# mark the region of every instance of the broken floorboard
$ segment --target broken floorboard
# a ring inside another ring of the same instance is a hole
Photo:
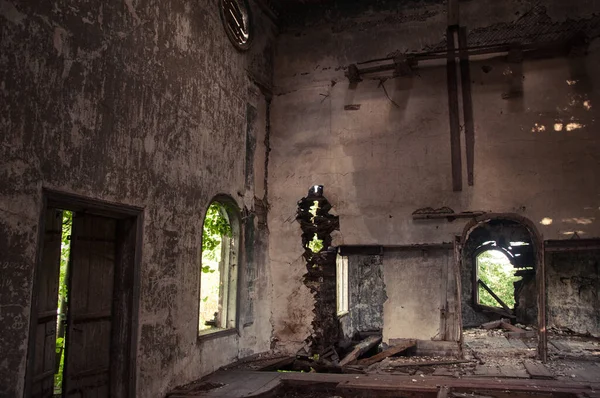
[[[438,366],[458,364],[469,363],[474,361],[466,360],[449,360],[447,361],[431,361],[417,362],[419,361],[412,362],[400,363],[398,364],[394,363],[390,363],[389,366],[394,368],[405,367],[411,367],[434,366]]]
[[[322,386],[335,389],[340,395],[347,394],[351,396],[405,396],[414,395],[433,398],[437,397],[440,386],[445,386],[452,392],[458,393],[497,392],[505,391],[511,393],[530,393],[536,395],[547,395],[590,396],[600,389],[600,381],[580,382],[524,379],[456,378],[437,376],[422,377],[372,374],[364,375],[310,373],[284,373],[229,370],[231,371],[218,371],[191,385],[190,389],[181,388],[167,395],[168,398],[226,398],[254,397],[260,398],[283,396],[286,387],[292,388]]]
[[[525,338],[534,338],[538,335],[536,331],[522,331],[518,332],[514,331],[516,332],[506,332],[505,336],[509,339],[518,338],[520,339]]]
[[[368,337],[356,345],[352,351],[345,357],[339,362],[339,366],[343,366],[348,365],[353,363],[357,360],[359,356],[363,354],[376,345],[383,339],[380,335],[374,335]]]
[[[416,340],[416,347],[414,355],[419,356],[459,356],[461,353],[460,347],[458,342],[454,341],[423,340]],[[396,346],[410,340],[406,339],[390,339],[390,345]]]
[[[389,348],[382,352],[371,357],[359,360],[356,364],[367,366],[371,365],[384,359],[391,356],[395,355],[412,347],[416,346],[416,340],[409,340]]]
[[[528,360],[522,362],[523,363],[528,374],[534,379],[554,379],[553,375],[543,364]]]

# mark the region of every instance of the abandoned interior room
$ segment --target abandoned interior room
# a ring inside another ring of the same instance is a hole
[[[38,1],[0,0],[0,398],[192,397],[275,397],[600,398],[600,120],[600,0],[181,0]]]

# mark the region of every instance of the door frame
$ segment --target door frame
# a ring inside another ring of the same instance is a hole
[[[127,353],[128,359],[126,366],[129,374],[126,390],[128,396],[132,398],[136,396],[137,374],[137,353],[139,320],[140,292],[140,269],[142,254],[144,214],[144,209],[140,207],[127,205],[90,198],[80,195],[42,188],[42,198],[39,213],[37,254],[32,279],[30,318],[24,390],[24,397],[29,398],[31,394],[31,389],[34,367],[37,315],[38,270],[42,263],[46,212],[51,208],[92,214],[124,221],[129,220],[132,224],[133,235],[127,245],[132,247],[134,252],[133,259],[128,265],[128,272],[132,278],[131,299],[130,306],[131,315],[128,323],[130,330]]]
[[[545,249],[543,236],[532,221],[527,218],[517,214],[511,213],[489,213],[475,217],[467,223],[463,230],[462,239],[462,245],[466,244],[472,232],[481,225],[493,220],[507,220],[517,222],[527,229],[531,238],[535,252],[536,283],[538,311],[537,325],[538,329],[538,339],[537,356],[543,363],[547,363],[547,354],[548,350],[547,346],[546,297],[545,264]],[[463,254],[461,253],[460,257],[459,270],[462,269]],[[462,291],[460,296],[462,301]]]

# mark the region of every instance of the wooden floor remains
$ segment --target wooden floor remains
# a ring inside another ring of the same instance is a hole
[[[195,397],[218,398],[280,397],[286,387],[298,389],[320,386],[334,389],[340,397],[394,397],[403,396],[426,397],[472,395],[472,394],[493,397],[495,392],[504,396],[508,393],[530,395],[565,397],[596,397],[600,387],[600,379],[593,381],[576,381],[480,377],[458,378],[438,376],[406,376],[375,374],[358,375],[352,374],[301,373],[295,372],[286,373],[237,370],[226,370],[216,372],[185,388],[171,392],[167,398],[191,398]]]
[[[310,373],[277,371],[294,361],[294,357],[281,357],[244,360],[169,393],[167,398],[207,398],[338,397],[343,398],[364,397],[447,398],[600,398],[600,341],[591,338],[555,336],[549,341],[549,360],[546,364],[535,359],[537,343],[531,339],[520,340],[508,339],[494,331],[476,331],[465,334],[465,358],[461,359],[408,356],[389,357],[383,354],[374,365],[367,361],[357,363],[359,374]]]

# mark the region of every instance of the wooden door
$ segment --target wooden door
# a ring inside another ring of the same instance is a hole
[[[31,396],[37,398],[53,397],[54,376],[56,369],[56,357],[55,353],[56,341],[58,293],[61,246],[62,220],[62,211],[55,209],[48,209],[46,213],[42,246],[41,262],[36,271],[36,293],[35,314],[36,324],[34,332],[35,344],[31,352],[33,357],[30,363],[32,367],[31,379]]]
[[[113,292],[116,248],[116,219],[78,213],[74,216],[71,245],[71,271],[69,289],[69,304],[67,342],[64,378],[65,388],[64,397],[92,398],[109,396],[110,382],[109,372],[110,364]]]

